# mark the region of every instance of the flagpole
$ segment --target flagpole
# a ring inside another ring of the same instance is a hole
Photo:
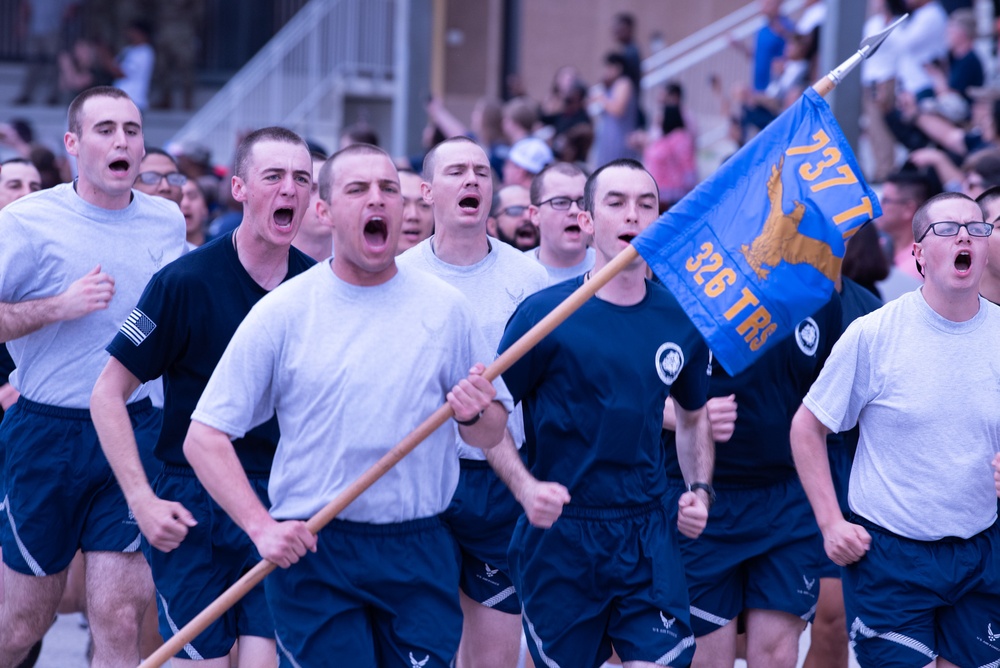
[[[484,376],[492,382],[522,357],[592,297],[622,270],[640,257],[635,247],[629,245],[513,344],[484,370]],[[365,491],[437,429],[454,415],[451,408],[446,402],[305,523],[308,529],[315,535]],[[140,664],[139,668],[155,668],[162,665],[241,599],[257,584],[277,567],[274,563],[262,560]],[[906,16],[904,16],[883,31],[863,41],[858,52],[812,86],[821,95],[828,93],[863,60],[871,55],[888,35]]]
[[[520,338],[486,368],[483,375],[492,382],[584,304],[621,271],[640,256],[635,248],[629,245]],[[437,429],[454,415],[449,404],[445,403],[377,461],[351,484],[306,522],[307,529],[316,534],[365,491]],[[151,668],[161,666],[242,598],[277,567],[273,562],[262,560],[140,664],[140,668]]]
[[[909,14],[904,14],[882,31],[863,40],[858,51],[814,84],[813,88],[820,96],[824,96],[830,92],[853,70],[864,60],[871,56],[894,29],[901,23],[908,18]]]

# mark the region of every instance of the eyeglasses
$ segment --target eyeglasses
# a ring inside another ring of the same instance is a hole
[[[525,205],[513,205],[497,212],[496,216],[498,217],[504,215],[514,217],[518,217],[522,215],[527,211],[529,207]]]
[[[965,228],[970,237],[986,237],[990,236],[994,228],[993,224],[989,223],[976,221],[967,223],[960,223],[953,221],[940,221],[931,224],[916,242],[920,242],[926,237],[929,232],[933,231],[936,236],[945,237],[957,236],[960,228]]]
[[[158,185],[165,178],[168,184],[175,187],[181,187],[187,183],[187,177],[179,172],[174,172],[163,174],[153,171],[146,171],[139,174],[137,180],[148,186]]]
[[[548,203],[553,209],[562,211],[569,210],[574,202],[581,211],[584,209],[584,197],[582,197],[575,199],[563,196],[557,196],[544,201],[538,205],[541,206]]]

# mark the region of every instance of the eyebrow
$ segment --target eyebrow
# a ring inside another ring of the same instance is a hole
[[[623,192],[617,191],[610,191],[604,195],[605,198],[617,197],[622,198],[627,198],[628,194]],[[638,199],[655,198],[657,193],[649,192],[638,194],[637,200]]]
[[[115,127],[118,123],[115,121],[109,119],[94,124],[93,128],[96,129],[107,127]],[[133,121],[127,121],[122,124],[124,128],[141,130],[141,125]]]

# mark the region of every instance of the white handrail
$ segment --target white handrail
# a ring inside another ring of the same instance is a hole
[[[305,136],[325,141],[332,148],[338,128],[332,127],[329,120],[342,118],[342,99],[331,100],[331,95],[354,82],[366,82],[366,90],[375,90],[377,97],[391,99],[391,83],[394,79],[394,15],[397,0],[311,0],[201,109],[172,137],[172,142],[197,142],[209,148],[216,163],[226,163],[234,150],[237,133],[266,125],[285,125]]]

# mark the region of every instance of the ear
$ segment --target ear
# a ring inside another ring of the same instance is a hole
[[[578,212],[578,222],[581,228],[584,232],[592,237],[594,234],[594,227],[592,218],[589,212],[585,211]]]
[[[242,178],[234,175],[231,182],[231,191],[234,200],[240,202],[247,202],[247,190],[246,185]]]
[[[433,203],[432,189],[431,184],[425,181],[422,181],[420,187],[421,191],[421,195],[424,200],[427,204],[432,205]]]
[[[537,206],[533,205],[529,205],[528,212],[530,220],[535,227],[540,227],[538,217],[540,210]]]
[[[75,157],[78,157],[78,143],[79,139],[75,133],[67,131],[64,136],[64,145],[67,153]]]
[[[925,264],[923,256],[923,250],[920,243],[914,242],[911,252],[917,264],[917,269],[921,276],[923,276]]]
[[[332,213],[328,204],[324,200],[318,199],[316,203],[316,208],[317,214],[323,226],[331,230],[334,228],[334,223]]]

